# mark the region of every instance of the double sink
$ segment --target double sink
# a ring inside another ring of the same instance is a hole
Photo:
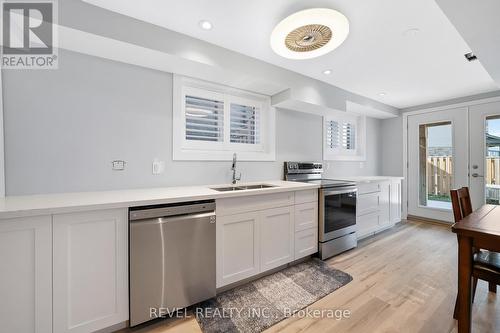
[[[273,185],[263,184],[256,184],[254,185],[235,186],[223,187],[218,187],[212,188],[210,189],[215,190],[220,192],[235,191],[246,190],[261,189],[277,187],[278,186]]]

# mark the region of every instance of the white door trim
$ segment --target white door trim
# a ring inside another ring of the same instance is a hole
[[[4,135],[4,131],[3,100],[3,91],[2,72],[0,69],[0,197],[5,197],[5,162]]]

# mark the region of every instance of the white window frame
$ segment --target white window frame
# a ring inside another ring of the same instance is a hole
[[[349,161],[366,161],[366,117],[363,115],[348,113],[342,114],[340,113],[335,115],[323,117],[323,159],[326,160]],[[351,150],[341,149],[331,149],[328,144],[327,139],[328,126],[330,121],[347,122],[354,124],[355,130],[355,148]]]
[[[275,110],[271,105],[270,97],[204,81],[194,79],[174,74],[173,79],[173,126],[172,130],[173,160],[231,161],[234,153],[238,153],[238,160],[255,161],[275,161]],[[200,97],[224,101],[224,142],[209,142],[186,140],[185,103],[185,96],[190,94]],[[260,144],[230,143],[230,107],[231,103],[255,107],[259,109],[260,135]]]

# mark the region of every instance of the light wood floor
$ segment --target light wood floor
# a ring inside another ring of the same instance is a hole
[[[449,227],[423,222],[410,221],[362,242],[358,248],[329,260],[328,264],[354,276],[352,282],[313,304],[309,308],[320,309],[335,309],[350,310],[352,316],[348,319],[337,320],[329,318],[316,319],[306,318],[289,318],[270,328],[265,332],[364,332],[457,332],[456,323],[452,317],[456,293],[457,244],[455,235],[450,231]],[[473,332],[500,332],[500,296],[488,292],[487,284],[480,280],[473,308]],[[168,319],[134,330],[125,330],[122,332],[148,333],[200,332],[199,326],[193,317],[185,319]]]

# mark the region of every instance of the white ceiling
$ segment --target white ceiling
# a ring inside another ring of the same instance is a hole
[[[470,51],[469,47],[433,0],[334,0],[326,1],[304,0],[179,0],[175,1],[155,0],[83,0],[89,3],[176,31],[262,60],[399,108],[407,107],[496,90],[500,89],[478,61],[470,63],[465,60],[464,54]],[[299,10],[314,7],[326,7],[338,10],[347,16],[350,21],[350,34],[344,44],[329,54],[318,58],[306,60],[288,60],[274,54],[269,44],[270,32],[279,21],[290,14]],[[198,22],[207,19],[215,26],[210,32],[199,29]],[[421,30],[417,35],[405,36],[404,32],[412,28]],[[321,73],[326,69],[332,69],[332,74],[328,76]]]

